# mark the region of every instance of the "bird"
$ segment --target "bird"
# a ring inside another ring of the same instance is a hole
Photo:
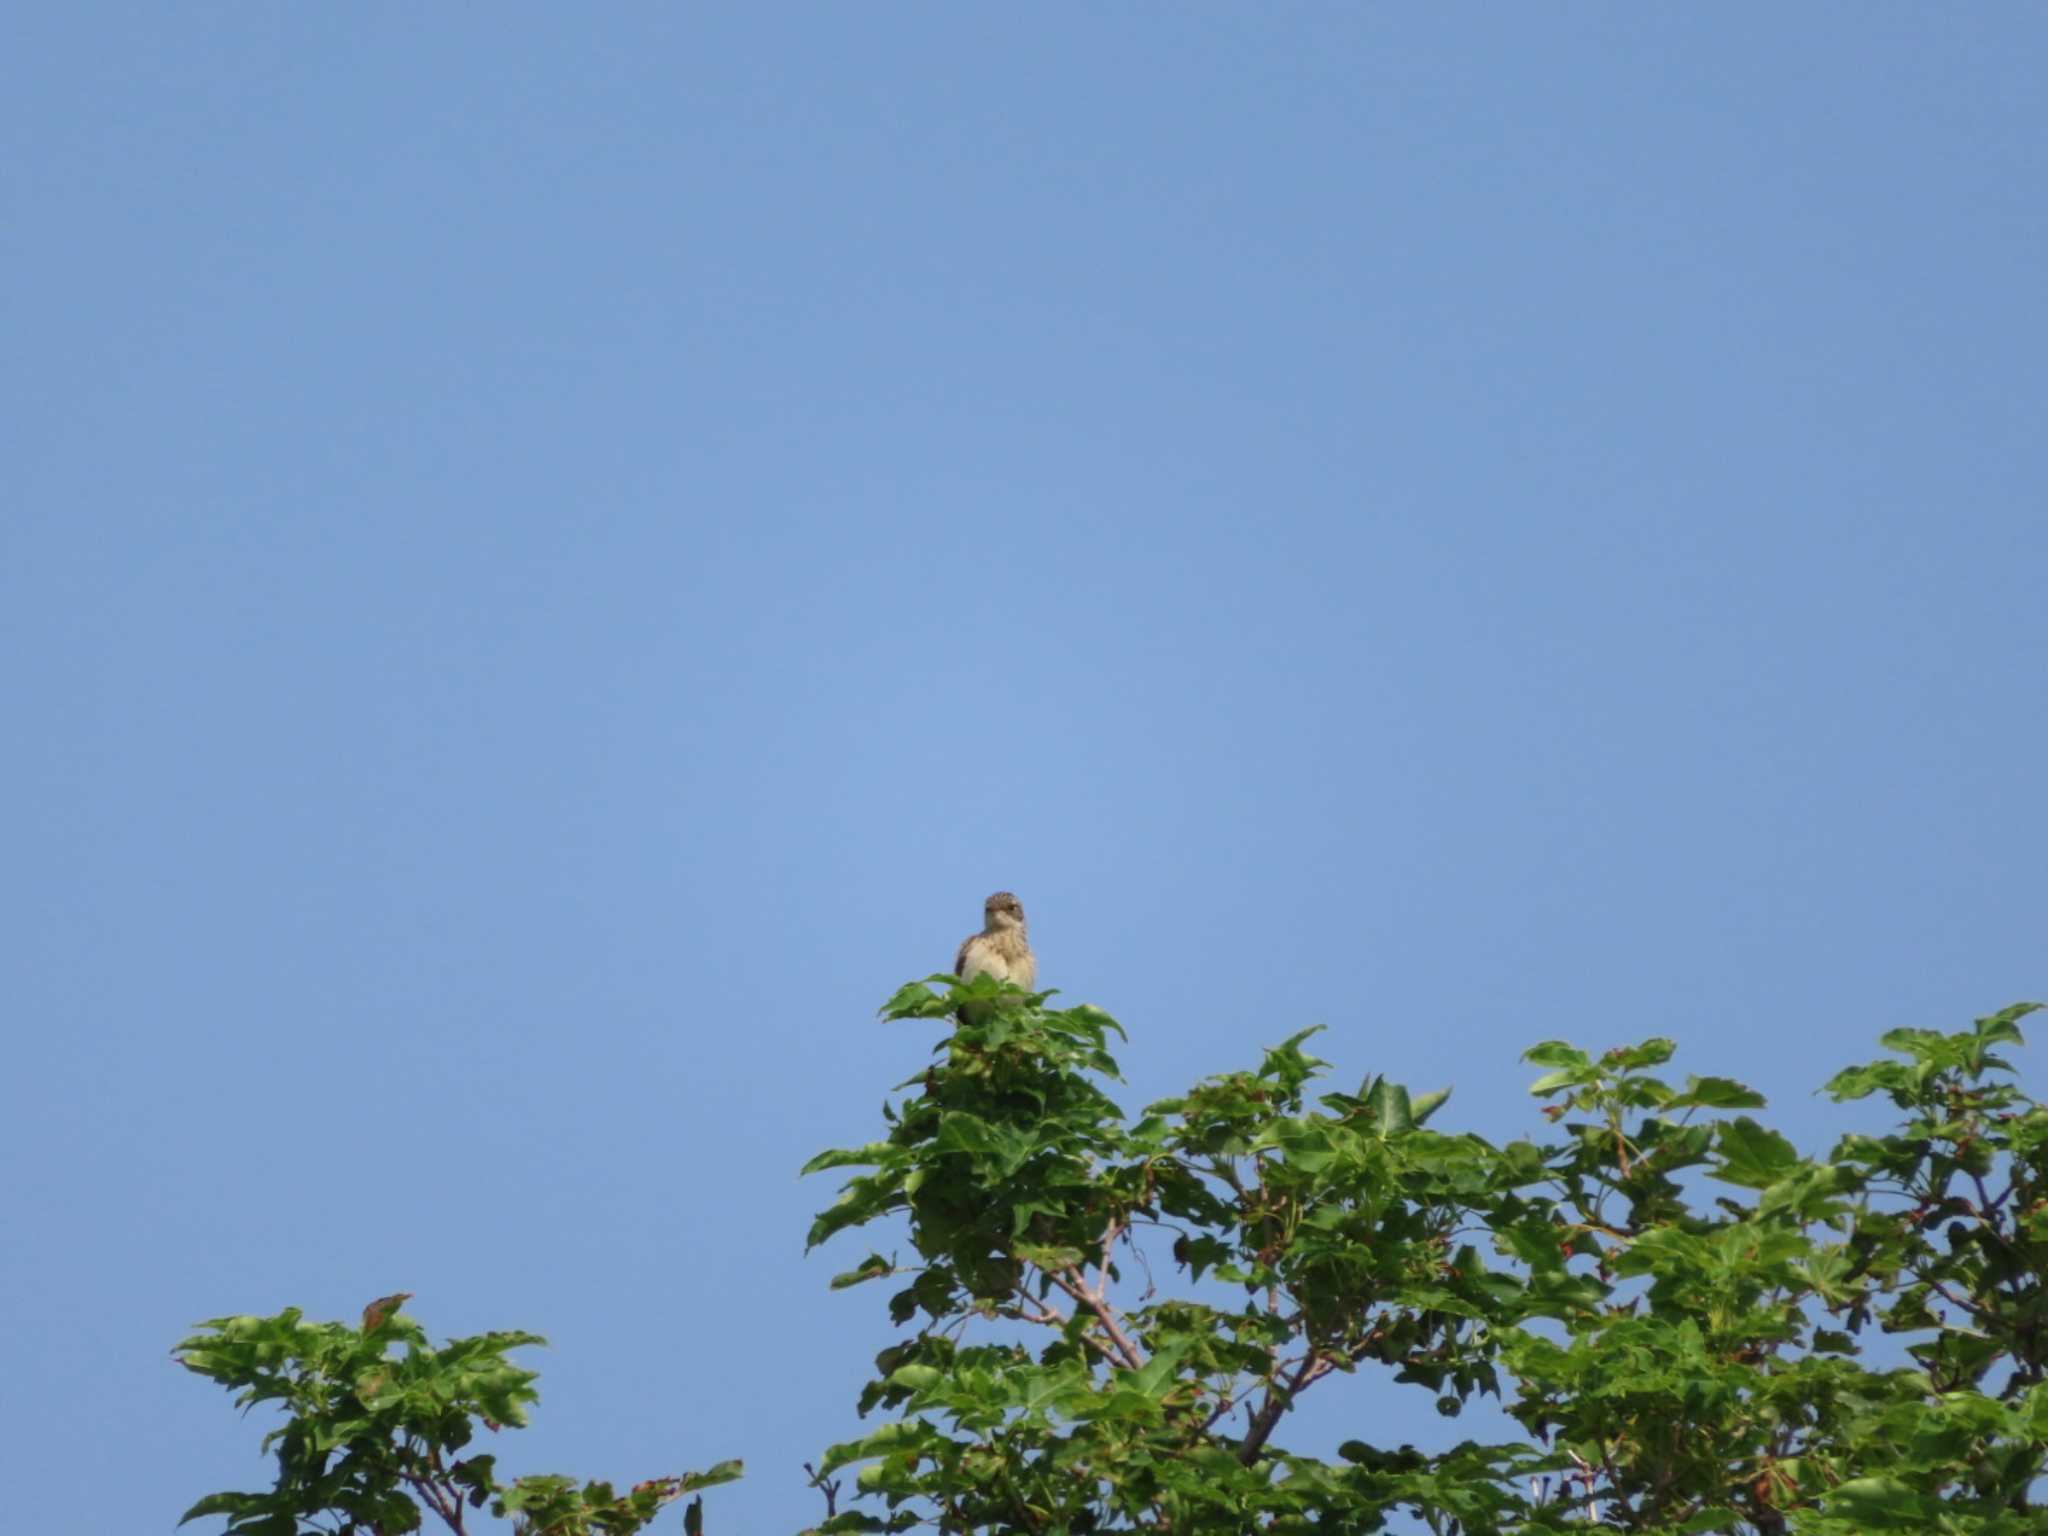
[[[1018,898],[1006,890],[989,895],[984,905],[985,918],[983,930],[963,940],[956,955],[954,974],[964,981],[985,973],[1029,991],[1035,990],[1036,959],[1029,945],[1024,914]]]

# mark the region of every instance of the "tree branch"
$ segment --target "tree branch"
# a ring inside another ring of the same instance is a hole
[[[1206,1434],[1238,1404],[1227,1388],[1219,1393],[1217,1406],[1210,1412],[1201,1425],[1201,1433]]]
[[[1019,1301],[1037,1309],[1036,1311],[1023,1311],[1020,1306],[1018,1313],[1021,1319],[1027,1322],[1060,1328],[1066,1326],[1066,1315],[1040,1298],[1031,1295],[1020,1285],[1015,1288],[1015,1294]]]
[[[1050,1280],[1072,1298],[1076,1304],[1093,1314],[1114,1344],[1120,1363],[1133,1371],[1142,1368],[1145,1358],[1121,1327],[1105,1296],[1087,1286],[1085,1273],[1076,1266],[1070,1265],[1058,1271],[1044,1271]]]
[[[1067,1315],[1019,1287],[1015,1291],[1019,1299],[1037,1308],[1036,1312],[1025,1311],[1019,1306],[1013,1314],[1020,1320],[1035,1324],[1064,1329],[1068,1323]],[[1081,1342],[1114,1367],[1125,1368],[1129,1364],[1113,1342],[1106,1342],[1092,1332],[1083,1331],[1080,1335]],[[1058,1277],[1048,1274],[1047,1278],[1057,1282]]]
[[[401,1473],[402,1479],[411,1486],[419,1498],[458,1536],[465,1536],[460,1500],[451,1501],[445,1490],[432,1480],[417,1473]]]
[[[400,1471],[400,1479],[410,1485],[419,1498],[448,1526],[455,1536],[466,1536],[463,1518],[463,1504],[460,1494],[446,1486],[445,1470],[437,1447],[429,1447],[424,1458],[416,1448],[410,1451],[410,1459],[415,1462],[424,1462],[428,1470],[422,1471],[415,1467]]]
[[[1300,1363],[1291,1382],[1283,1389],[1277,1382],[1269,1383],[1266,1400],[1254,1416],[1248,1433],[1238,1450],[1238,1459],[1242,1465],[1249,1467],[1255,1464],[1265,1444],[1297,1393],[1333,1368],[1311,1351]]]

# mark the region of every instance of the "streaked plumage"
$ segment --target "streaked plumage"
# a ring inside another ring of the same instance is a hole
[[[964,980],[987,973],[1028,990],[1035,990],[1036,962],[1028,941],[1024,915],[1017,897],[1006,891],[992,894],[985,903],[984,930],[965,939],[957,951],[954,974]]]

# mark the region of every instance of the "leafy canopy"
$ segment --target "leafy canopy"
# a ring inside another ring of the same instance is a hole
[[[1369,1533],[1396,1521],[1447,1536],[1574,1530],[2048,1536],[2031,1492],[2048,1468],[2048,1110],[2021,1092],[2007,1054],[2033,1004],[2009,1008],[1957,1033],[1893,1030],[1885,1058],[1841,1072],[1825,1088],[1836,1101],[1882,1097],[1897,1115],[1888,1135],[1848,1134],[1817,1160],[1760,1121],[1761,1097],[1732,1078],[1663,1076],[1676,1047],[1660,1038],[1596,1055],[1556,1040],[1529,1050],[1545,1131],[1503,1143],[1434,1126],[1447,1093],[1415,1094],[1380,1077],[1328,1092],[1306,1031],[1131,1118],[1114,1099],[1113,1019],[993,981],[935,977],[900,989],[883,1014],[936,1027],[933,1061],[886,1105],[880,1140],[816,1156],[805,1171],[848,1170],[839,1198],[811,1226],[813,1246],[868,1228],[881,1246],[830,1282],[836,1288],[883,1284],[892,1334],[857,1402],[872,1426],[804,1467],[826,1505],[819,1531]],[[507,1358],[534,1336],[503,1332],[431,1346],[396,1296],[372,1305],[358,1326],[279,1317],[215,1319],[180,1346],[179,1359],[252,1402],[279,1403],[274,1489],[204,1498],[186,1516],[225,1515],[235,1536],[407,1532],[429,1514],[454,1531],[484,1505],[545,1536],[632,1533],[680,1496],[738,1475],[738,1462],[617,1490],[556,1476],[501,1480],[473,1435],[523,1424],[535,1378]],[[1348,1440],[1328,1459],[1288,1448],[1289,1412],[1335,1377],[1376,1378],[1454,1420],[1476,1396],[1498,1402],[1504,1437],[1429,1450]]]
[[[479,1426],[490,1432],[525,1426],[536,1374],[510,1362],[507,1351],[545,1341],[530,1333],[498,1332],[456,1339],[436,1350],[418,1324],[399,1309],[410,1296],[402,1292],[369,1304],[359,1324],[306,1322],[295,1308],[272,1317],[215,1318],[177,1347],[180,1364],[234,1392],[238,1407],[275,1401],[287,1415],[285,1423],[265,1436],[262,1449],[276,1454],[277,1480],[271,1492],[217,1492],[190,1507],[180,1524],[209,1515],[226,1515],[229,1536],[298,1536],[302,1531],[394,1536],[420,1528],[424,1512],[462,1536],[471,1512],[489,1505],[496,1516],[513,1515],[532,1536],[627,1536],[646,1527],[665,1505],[687,1493],[739,1477],[742,1465],[731,1460],[703,1472],[644,1481],[622,1495],[609,1484],[549,1475],[499,1481],[494,1453],[465,1454]],[[685,1514],[690,1536],[697,1536],[702,1508],[695,1500]]]
[[[2048,1445],[2042,1276],[2048,1253],[2048,1113],[2018,1091],[2000,1047],[2019,1044],[2020,1005],[1953,1035],[1898,1030],[1883,1040],[1900,1057],[1844,1071],[1828,1087],[1837,1100],[1884,1092],[1905,1118],[1892,1136],[1849,1136],[1818,1162],[1748,1114],[1763,1098],[1727,1077],[1658,1077],[1676,1047],[1661,1038],[1595,1056],[1559,1041],[1529,1051],[1550,1136],[1502,1144],[1430,1127],[1445,1094],[1415,1095],[1381,1078],[1311,1097],[1322,1068],[1301,1033],[1266,1051],[1257,1068],[1211,1078],[1129,1120],[1110,1098],[1112,1019],[992,983],[937,977],[898,991],[886,1017],[950,1023],[930,1066],[887,1110],[884,1140],[818,1156],[809,1169],[860,1168],[809,1234],[813,1245],[867,1225],[902,1222],[908,1256],[870,1255],[833,1285],[897,1281],[887,1307],[903,1336],[880,1353],[859,1407],[884,1422],[825,1454],[819,1477],[856,1466],[854,1510],[830,1513],[823,1530],[1371,1532],[1401,1511],[1436,1533],[1605,1528],[1642,1531],[2048,1533],[2028,1498]],[[1328,1378],[1373,1373],[1425,1394],[1452,1419],[1477,1395],[1496,1397],[1527,1438],[1436,1451],[1346,1441],[1333,1461],[1290,1452],[1281,1433],[1293,1404]]]

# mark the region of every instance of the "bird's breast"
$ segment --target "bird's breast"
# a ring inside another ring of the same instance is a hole
[[[1035,988],[1035,961],[1027,945],[1003,935],[981,935],[969,943],[962,973],[964,980],[985,973],[1028,990]]]

